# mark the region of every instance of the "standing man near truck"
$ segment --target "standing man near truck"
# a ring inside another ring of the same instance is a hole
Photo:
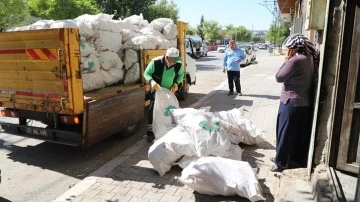
[[[172,48],[167,49],[165,56],[160,56],[155,58],[149,63],[144,72],[144,77],[147,82],[149,82],[150,88],[149,94],[150,98],[150,104],[148,118],[147,140],[150,144],[155,138],[152,128],[153,118],[153,113],[155,98],[155,92],[158,87],[166,88],[170,90],[174,93],[178,90],[182,83],[184,75],[184,69],[182,65],[180,56],[179,55],[179,50],[175,48],[171,47]]]

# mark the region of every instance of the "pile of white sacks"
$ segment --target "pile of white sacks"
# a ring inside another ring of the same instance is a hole
[[[237,195],[248,198],[250,201],[265,200],[261,195],[261,187],[253,170],[249,163],[242,160],[242,150],[238,143],[253,145],[263,142],[265,137],[262,131],[258,128],[249,120],[244,117],[244,108],[237,108],[227,111],[210,112],[210,107],[197,109],[191,108],[180,108],[174,95],[168,89],[158,88],[156,95],[154,109],[153,130],[156,138],[154,144],[149,148],[148,157],[155,170],[162,176],[171,169],[172,165],[179,165],[183,170],[178,180],[201,194],[214,195],[221,195],[230,196]]]
[[[150,23],[146,20],[144,20],[142,14],[131,16],[122,20],[113,20],[113,15],[103,14],[91,15],[85,14],[74,19],[53,21],[54,20],[41,20],[31,25],[14,28],[7,31],[17,31],[39,29],[64,28],[79,28],[80,36],[81,64],[81,68],[84,92],[91,91],[119,83],[129,84],[136,83],[140,80],[141,72],[139,61],[139,49],[166,49],[170,47],[177,47],[177,27],[171,19],[163,18],[155,19]]]

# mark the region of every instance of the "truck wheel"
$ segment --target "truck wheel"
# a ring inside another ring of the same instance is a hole
[[[136,131],[138,127],[138,123],[135,123],[131,125],[126,127],[127,128],[123,130],[119,135],[120,137],[127,138],[133,135]]]

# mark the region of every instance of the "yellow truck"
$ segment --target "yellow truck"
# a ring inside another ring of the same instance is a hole
[[[125,130],[130,133],[144,117],[145,95],[146,85],[142,75],[140,81],[135,84],[124,84],[111,86],[87,93],[83,92],[82,74],[80,68],[80,61],[79,30],[71,28],[61,28],[0,33],[0,101],[1,115],[8,118],[1,118],[0,125],[6,133],[39,139],[47,141],[86,148],[110,136]],[[178,47],[184,64],[186,64],[185,37],[186,23],[178,22]],[[141,72],[153,57],[164,54],[166,50],[141,50]],[[33,120],[42,124],[34,125]],[[187,82],[185,77],[183,82]]]

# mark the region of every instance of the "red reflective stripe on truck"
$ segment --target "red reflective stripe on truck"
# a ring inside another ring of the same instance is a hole
[[[36,50],[30,49],[26,49],[26,52],[30,55],[32,59],[41,59],[39,55],[34,51]]]
[[[56,60],[58,58],[48,49],[41,49],[42,52],[46,55],[48,59],[52,60]]]
[[[58,99],[63,97],[59,94],[50,94],[36,93],[32,92],[20,91],[16,91],[16,95],[25,96],[37,97],[46,98],[53,98]]]
[[[0,50],[0,54],[14,54],[25,53],[25,49],[15,49],[11,50]]]

